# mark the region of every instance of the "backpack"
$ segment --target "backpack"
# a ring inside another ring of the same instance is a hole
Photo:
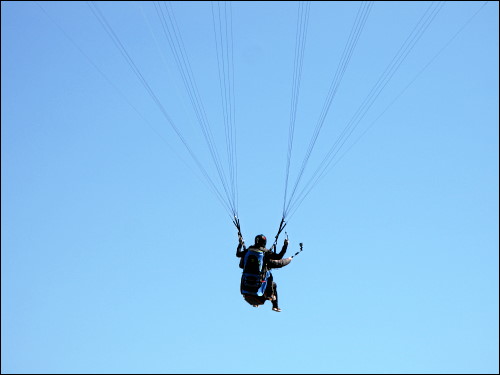
[[[263,296],[267,286],[268,278],[271,272],[264,267],[265,257],[265,252],[254,248],[249,248],[245,254],[243,272],[241,280],[240,290],[243,295],[251,295],[260,297]]]

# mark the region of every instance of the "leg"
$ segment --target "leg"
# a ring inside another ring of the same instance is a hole
[[[281,310],[278,306],[278,298],[277,285],[274,281],[272,284],[273,292],[273,297],[274,297],[272,301],[273,309],[272,307],[273,311],[275,311],[280,312]]]
[[[272,274],[268,277],[267,281],[267,285],[264,294],[267,300],[273,300],[274,291],[274,287],[275,283],[274,283]]]

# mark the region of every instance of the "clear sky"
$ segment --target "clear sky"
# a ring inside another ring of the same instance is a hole
[[[100,2],[96,4],[155,95],[146,90],[86,2],[1,2],[1,250],[1,373],[499,373],[499,233],[498,2],[446,2],[370,106],[342,150],[346,152],[321,179],[287,222],[291,256],[303,241],[305,249],[287,267],[274,271],[282,313],[273,312],[269,302],[255,310],[239,294],[240,271],[235,254],[238,236],[226,209],[210,187],[173,129],[175,125],[212,180],[222,187],[153,2]],[[231,5],[233,64],[233,103],[238,202],[237,209],[247,245],[261,232],[273,241],[282,215],[291,109],[296,102],[295,130],[291,157],[290,184],[296,180],[361,2],[310,2],[306,34],[297,34],[298,2],[236,2]],[[431,3],[430,2],[374,2],[326,116],[301,183],[307,182]],[[199,96],[226,170],[228,163],[214,24],[211,2],[173,2],[172,7]],[[293,85],[297,35],[305,35],[300,85]]]

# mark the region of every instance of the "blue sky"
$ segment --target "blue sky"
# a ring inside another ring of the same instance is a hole
[[[287,223],[291,256],[303,241],[305,250],[286,267],[273,273],[279,289],[281,313],[272,312],[269,302],[256,310],[244,302],[239,292],[240,269],[234,254],[238,236],[225,208],[209,188],[183,144],[85,2],[2,2],[2,126],[1,131],[2,373],[498,373],[498,248],[498,192],[498,2],[446,2],[364,116],[343,151],[344,155],[314,187]],[[234,94],[238,188],[238,213],[247,245],[260,232],[273,239],[282,216],[299,2],[235,2],[232,6]],[[309,179],[431,2],[374,2],[308,162],[303,182]],[[152,2],[100,2],[96,3],[170,117],[215,182],[218,177]],[[295,181],[361,2],[311,2],[291,158],[290,181]],[[211,2],[173,2],[172,8],[217,147],[223,154],[226,147]]]

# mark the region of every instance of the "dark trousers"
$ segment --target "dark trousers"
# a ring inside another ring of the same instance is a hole
[[[272,300],[273,309],[274,308],[278,308],[278,298],[277,285],[274,281],[272,284],[273,292],[275,299]]]
[[[270,275],[265,293],[267,297],[275,297],[271,300],[273,307],[274,308],[278,308],[278,299],[277,284],[273,281],[273,277],[274,276]]]

